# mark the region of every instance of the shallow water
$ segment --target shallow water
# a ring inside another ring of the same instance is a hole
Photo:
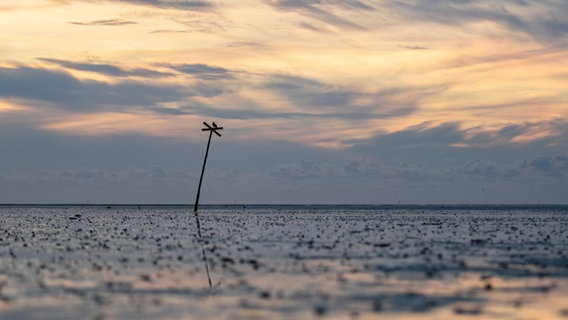
[[[198,239],[194,214],[190,207],[144,207],[48,206],[42,207],[0,206],[0,319],[138,319],[149,318],[188,319],[299,319],[323,318],[336,319],[436,319],[480,317],[484,319],[568,319],[568,207],[520,207],[358,206],[226,206],[206,207],[199,212],[203,239]],[[201,245],[205,250],[213,288],[209,287]]]

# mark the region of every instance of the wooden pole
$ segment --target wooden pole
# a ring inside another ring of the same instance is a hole
[[[210,146],[211,138],[212,138],[213,130],[210,130],[206,151],[203,163],[202,170],[200,178],[198,187],[197,194],[194,206],[194,211],[197,217],[198,206],[200,194],[201,187],[203,179],[207,159]]]
[[[212,288],[212,283],[210,275],[206,253],[203,242],[202,235],[198,213],[198,207],[202,183],[210,146],[213,132],[214,133],[219,136],[221,136],[217,130],[222,130],[223,128],[217,126],[213,121],[213,128],[205,122],[202,123],[207,127],[202,129],[202,131],[210,131],[205,155],[203,163],[202,170],[199,182],[196,198],[194,206],[194,215],[195,215],[198,232],[199,241],[201,246],[202,255],[205,266],[206,271],[210,288]]]

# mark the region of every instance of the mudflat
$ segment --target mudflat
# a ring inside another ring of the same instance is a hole
[[[6,206],[0,208],[0,319],[229,319],[460,319],[478,315],[485,319],[568,319],[568,207],[526,207],[356,206],[230,206],[206,207],[199,212],[203,238],[198,238],[195,217],[190,207],[176,206]]]

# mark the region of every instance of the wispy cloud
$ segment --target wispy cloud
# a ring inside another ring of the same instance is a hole
[[[410,114],[415,111],[421,98],[429,93],[432,88],[393,87],[384,88],[371,92],[351,88],[347,88],[304,77],[282,74],[273,74],[259,88],[276,93],[284,98],[292,105],[304,110],[317,110],[323,116],[329,113],[341,113],[347,118],[355,114],[363,115],[368,118],[398,117]]]
[[[115,65],[107,64],[84,62],[77,62],[48,58],[38,58],[39,60],[50,63],[56,64],[69,69],[94,72],[114,77],[125,77],[134,76],[141,77],[156,78],[172,76],[171,73],[157,71],[143,68],[127,69],[122,68]]]
[[[232,71],[223,67],[196,63],[198,64],[187,64],[171,65],[165,64],[161,66],[167,67],[182,73],[194,76],[195,77],[206,80],[233,79]]]
[[[165,34],[170,33],[174,33],[172,34],[179,33],[186,33],[190,32],[186,30],[182,30],[166,29],[161,29],[157,30],[154,30],[149,33],[156,33],[154,34],[163,33]]]
[[[264,0],[267,4],[279,10],[288,11],[294,11],[328,24],[340,27],[354,29],[364,29],[364,27],[356,22],[352,19],[344,18],[333,12],[346,10],[361,11],[371,11],[375,10],[375,7],[362,1],[355,0],[343,1],[330,0],[322,1],[283,0]]]
[[[463,25],[474,22],[492,22],[505,27],[512,32],[526,34],[541,42],[563,42],[567,40],[568,22],[565,18],[568,13],[568,3],[560,1],[539,2],[516,1],[504,3],[497,3],[493,1],[483,0],[455,1],[445,1],[437,0],[428,2],[418,1],[397,1],[387,4],[396,12],[406,16],[405,20],[432,22],[447,26]]]
[[[61,72],[25,66],[21,66],[13,68],[0,67],[0,97],[10,99],[18,99],[48,103],[55,107],[62,108],[75,112],[92,112],[96,110],[104,110],[110,108],[116,111],[127,107],[150,106],[165,102],[177,101],[190,94],[184,88],[174,85],[167,86],[163,85],[151,85],[135,81],[126,81],[113,84],[100,81],[78,79],[68,73]]]
[[[563,177],[568,175],[568,155],[545,155],[541,156],[538,156],[530,160],[524,162],[527,168],[533,169],[542,174],[546,176],[552,177],[556,177],[560,176]]]
[[[212,1],[200,0],[116,0],[114,1],[128,3],[137,5],[148,6],[170,9],[189,10],[195,10],[208,9],[213,7]]]
[[[413,147],[396,141],[413,141],[414,146],[454,146],[458,147],[463,146],[488,147],[488,146],[509,144],[517,142],[521,144],[533,141],[529,139],[520,139],[520,137],[537,132],[547,131],[551,135],[545,135],[540,138],[550,142],[560,137],[566,136],[568,123],[562,121],[553,121],[549,122],[536,122],[520,124],[511,124],[502,126],[495,130],[489,130],[483,127],[464,128],[458,123],[445,123],[433,126],[429,122],[381,137],[377,137],[377,141],[387,141],[393,139],[388,143],[402,147]]]
[[[86,22],[70,22],[71,24],[87,26],[119,26],[137,24],[137,22],[132,21],[128,21],[117,19],[108,19],[104,20],[98,20]]]

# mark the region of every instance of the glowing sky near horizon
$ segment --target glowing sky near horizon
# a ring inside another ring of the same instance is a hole
[[[212,120],[222,123],[227,129],[226,140],[244,143],[282,141],[311,147],[338,150],[349,148],[362,142],[409,131],[426,131],[451,125],[463,133],[463,140],[443,142],[447,146],[464,148],[524,145],[545,139],[565,142],[568,109],[568,3],[562,0],[534,1],[499,1],[477,0],[462,1],[298,0],[189,1],[177,0],[7,0],[0,4],[0,97],[0,124],[20,125],[28,128],[67,136],[90,137],[130,134],[201,141],[200,131],[188,131],[188,124]],[[521,128],[512,133],[506,128]]]

